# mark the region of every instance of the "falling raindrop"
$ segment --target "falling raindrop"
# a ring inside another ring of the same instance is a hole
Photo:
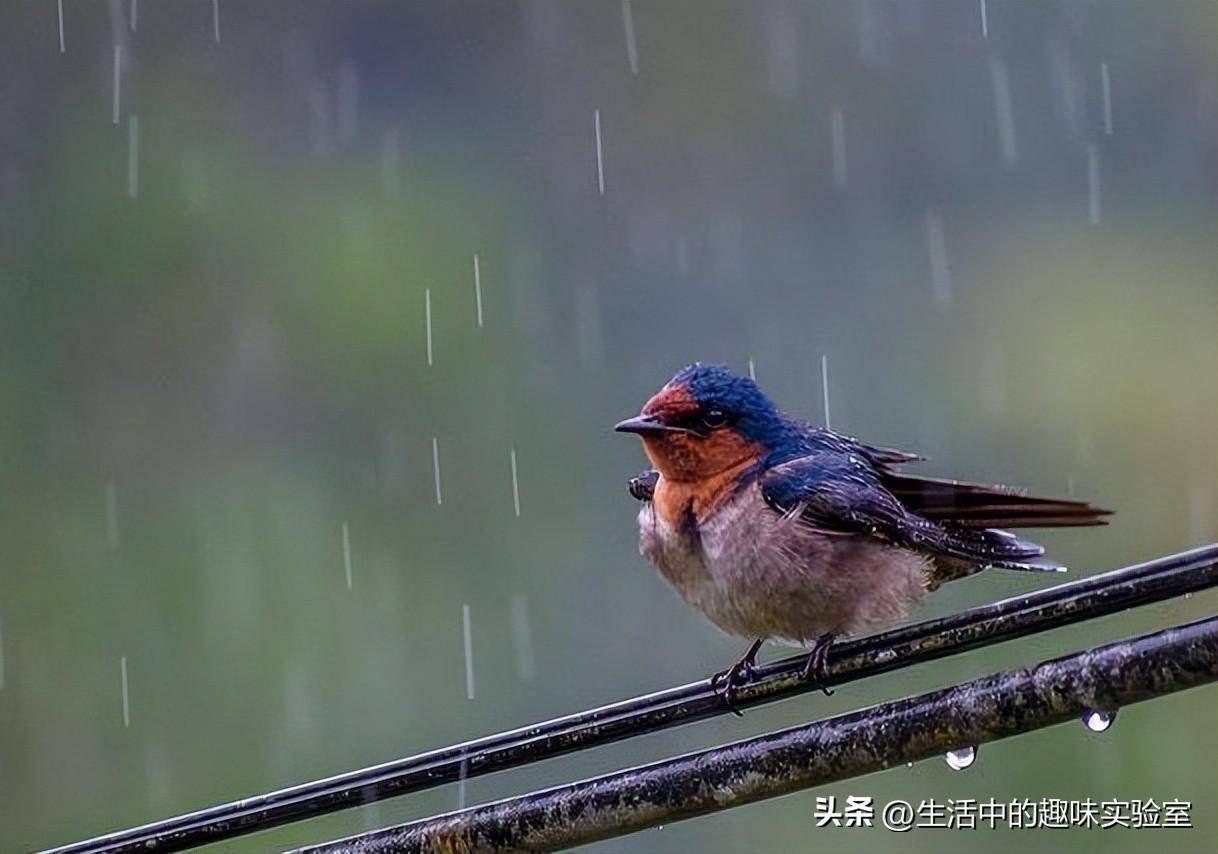
[[[945,755],[945,761],[950,768],[955,771],[961,771],[971,766],[975,762],[977,755],[979,749],[975,746],[967,746],[962,748],[947,751]]]
[[[121,685],[122,703],[123,723],[125,728],[129,728],[129,706],[128,675],[127,660],[126,656],[121,656],[120,661]]]
[[[352,571],[349,528],[348,524],[345,520],[342,524],[342,552],[345,571],[346,582],[348,590],[352,590]]]
[[[604,195],[603,153],[601,135],[601,122],[599,109],[595,109],[594,114],[596,153],[597,171],[599,194]]]
[[[473,700],[475,696],[472,643],[472,634],[470,614],[470,608],[468,604],[462,604],[462,623],[466,686],[467,700]]]
[[[1001,155],[1004,165],[1010,168],[1016,164],[1018,156],[1008,73],[1005,64],[997,57],[991,57],[990,68]]]
[[[839,189],[845,189],[847,181],[847,169],[845,147],[844,117],[840,108],[834,108],[831,115],[831,132],[833,176],[835,186]]]
[[[514,512],[516,517],[520,517],[520,503],[518,483],[518,475],[516,449],[512,447],[510,453],[510,462],[512,481],[512,488]]]
[[[435,491],[437,505],[442,505],[441,480],[437,438],[433,436],[432,441],[433,468]]]
[[[213,31],[215,43],[220,43],[220,23],[219,0],[212,0],[213,18]]]
[[[113,68],[112,105],[112,123],[117,126],[120,122],[121,73],[121,45],[116,44],[114,47]]]
[[[1099,160],[1098,146],[1090,143],[1087,147],[1088,174],[1089,220],[1091,224],[1098,224],[1101,219],[1101,206]]]
[[[936,212],[928,211],[925,218],[927,248],[931,270],[932,293],[935,303],[948,304],[952,298],[952,285],[942,221]]]
[[[57,0],[58,16],[58,25],[59,49],[61,53],[66,52],[64,29],[63,0]]]
[[[980,0],[980,14],[983,37],[988,38],[988,21],[986,0]]]
[[[1085,709],[1081,717],[1082,722],[1089,731],[1099,733],[1106,731],[1116,719],[1117,713],[1094,709]]]
[[[138,28],[138,0],[131,0],[130,7],[130,28],[132,32],[136,32]]]
[[[829,389],[827,359],[827,355],[821,355],[821,362],[822,394],[823,400],[824,420],[826,429],[831,429],[830,414]]]
[[[1105,135],[1112,135],[1113,131],[1111,99],[1111,90],[1109,68],[1107,63],[1101,63],[1101,77],[1104,125]]]
[[[518,594],[512,597],[511,604],[511,619],[518,674],[523,681],[533,681],[535,674],[534,654],[530,621],[526,596]]]
[[[433,364],[432,323],[431,293],[429,288],[425,290],[425,311],[426,333],[426,347],[427,363],[430,368]]]
[[[622,5],[623,26],[630,70],[633,74],[638,75],[638,59],[632,10],[631,0],[623,0]]]
[[[132,113],[129,117],[128,130],[128,184],[127,188],[128,196],[133,199],[138,197],[139,181],[138,170],[139,134],[139,117]]]
[[[115,483],[111,482],[106,485],[105,496],[106,522],[107,545],[111,549],[117,548],[119,543],[119,532],[117,498],[117,489]]]
[[[474,278],[476,305],[476,312],[477,324],[480,329],[483,325],[483,317],[482,294],[480,282],[480,267],[479,256],[476,252],[473,257]]]
[[[750,358],[748,361],[748,368],[749,376],[755,383],[756,379],[756,375],[754,361]]]

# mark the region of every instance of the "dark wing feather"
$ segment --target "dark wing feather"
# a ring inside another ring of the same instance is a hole
[[[761,488],[765,500],[779,512],[798,515],[819,530],[832,534],[867,534],[906,548],[988,564],[1006,565],[1044,554],[1042,547],[1003,531],[969,529],[949,522],[941,523],[910,511],[882,482],[883,474],[854,455],[826,451],[795,458],[775,466],[762,475]]]
[[[1010,488],[911,475],[884,470],[879,474],[882,485],[910,511],[925,518],[969,528],[1066,527],[1102,525],[1110,511],[1095,507],[1085,502],[1066,499],[1032,497]]]

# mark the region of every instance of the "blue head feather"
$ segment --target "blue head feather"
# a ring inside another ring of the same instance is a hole
[[[719,409],[728,416],[733,427],[742,434],[772,450],[776,450],[797,439],[801,431],[783,416],[752,379],[738,375],[723,365],[695,363],[680,370],[671,382],[687,388],[703,409]]]

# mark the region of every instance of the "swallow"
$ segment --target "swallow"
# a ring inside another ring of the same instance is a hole
[[[744,656],[711,680],[730,706],[737,687],[751,678],[761,644],[768,639],[810,647],[803,678],[823,686],[828,651],[835,638],[891,626],[939,585],[991,567],[1031,571],[1064,571],[1065,567],[1044,558],[1044,548],[1004,529],[1104,525],[1110,512],[1081,501],[1032,497],[1012,488],[906,474],[901,468],[922,456],[866,443],[783,415],[750,378],[737,375],[724,366],[696,363],[684,368],[646,402],[638,415],[616,424],[615,431],[638,434],[652,467],[629,481],[629,493],[643,503],[638,515],[640,549],[684,600],[726,633],[754,640]]]

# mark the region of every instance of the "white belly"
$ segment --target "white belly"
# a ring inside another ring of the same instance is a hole
[[[743,490],[689,532],[678,531],[659,518],[649,502],[639,513],[640,551],[649,557],[682,597],[725,631],[739,636],[784,639],[801,644],[825,633],[850,633],[894,623],[924,594],[927,560],[917,554],[887,545],[865,535],[840,535],[820,533],[794,516],[782,516],[765,504],[756,485]]]

